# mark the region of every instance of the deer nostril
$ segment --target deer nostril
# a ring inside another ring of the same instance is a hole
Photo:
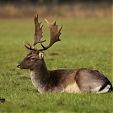
[[[18,64],[17,67],[20,68],[20,64]]]

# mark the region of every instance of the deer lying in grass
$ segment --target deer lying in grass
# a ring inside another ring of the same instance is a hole
[[[60,41],[59,37],[61,33],[62,25],[58,31],[58,25],[56,25],[56,20],[54,23],[50,23],[46,20],[50,30],[50,42],[48,46],[46,48],[42,43],[46,41],[47,40],[41,41],[42,35],[42,27],[44,27],[39,25],[42,24],[38,22],[38,15],[34,18],[35,28],[34,43],[32,44],[27,43],[26,42],[25,47],[30,50],[29,54],[19,63],[17,67],[23,69],[29,69],[31,72],[30,76],[33,84],[40,93],[53,92],[61,92],[76,93],[80,93],[93,92],[100,93],[111,92],[112,90],[112,85],[110,81],[102,74],[99,71],[95,70],[91,70],[86,68],[76,69],[70,69],[64,70],[66,69],[57,70],[53,70],[51,71],[47,69],[44,59],[44,56],[43,51],[44,51],[50,48],[55,42]],[[37,43],[41,44],[42,48],[40,49],[36,49],[35,46]]]

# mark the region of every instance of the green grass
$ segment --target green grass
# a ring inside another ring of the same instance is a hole
[[[0,103],[0,113],[5,112],[22,112],[26,113],[47,112],[53,112],[66,113],[70,112],[87,113],[113,113],[113,93],[99,94],[80,94],[56,93],[40,94],[34,87],[29,79],[19,79],[24,76],[29,77],[29,70],[21,70],[16,68],[16,66],[24,57],[28,52],[23,45],[23,42],[26,41],[32,43],[33,41],[34,27],[32,19],[21,19],[5,20],[1,19],[0,22],[0,97],[3,97],[7,100],[3,103]],[[85,19],[63,18],[58,18],[57,20],[59,24],[63,24],[63,28],[61,38],[62,41],[55,44],[49,50],[45,51],[45,59],[48,69],[53,70],[51,69],[66,68],[78,68],[85,67],[98,70],[107,76],[113,84],[112,63],[112,38],[111,19]],[[49,37],[49,33],[48,28],[46,24],[42,18],[44,26],[44,39],[48,38],[47,39],[46,46],[48,43]],[[53,53],[57,53],[59,55],[50,55]],[[51,21],[55,19],[50,18]],[[36,46],[39,47],[41,46]]]

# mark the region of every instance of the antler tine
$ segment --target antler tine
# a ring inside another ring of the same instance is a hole
[[[52,46],[55,42],[60,41],[61,41],[59,37],[61,33],[62,25],[58,31],[58,25],[56,25],[56,21],[52,22],[54,23],[49,23],[47,19],[44,20],[47,22],[47,23],[49,27],[50,31],[50,42],[48,46],[46,47],[41,44],[44,50],[46,50]]]
[[[24,42],[24,45],[27,49],[32,50],[36,50],[32,45],[26,42]]]
[[[50,24],[46,18],[45,21],[48,23],[46,24]]]
[[[42,33],[43,33],[42,30],[43,25],[41,26],[40,27],[41,23],[41,21],[39,24],[38,20],[38,16],[37,14],[34,18],[35,29],[34,38],[34,42],[32,46],[34,47],[37,43],[41,43],[47,41],[45,40],[41,41],[42,36],[43,38]]]

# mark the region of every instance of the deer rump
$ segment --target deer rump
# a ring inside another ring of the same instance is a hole
[[[53,71],[48,70],[44,60],[44,54],[43,52],[48,49],[56,42],[60,41],[59,35],[60,37],[61,33],[62,25],[59,30],[58,28],[58,24],[57,26],[56,21],[52,23],[50,23],[46,20],[50,30],[50,41],[49,45],[45,47],[42,43],[46,41],[46,40],[41,41],[42,35],[42,27],[38,20],[38,14],[34,19],[35,28],[34,39],[34,43],[32,44],[26,43],[25,46],[26,48],[30,50],[30,51],[24,59],[19,63],[17,67],[23,69],[29,69],[31,72],[30,77],[31,75],[31,80],[36,89],[41,93],[52,92],[59,92],[78,93],[82,93],[91,92],[102,93],[109,92],[113,91],[112,85],[110,81],[102,74],[98,71],[85,68],[77,69],[58,70],[51,70]],[[43,47],[40,49],[36,49],[34,45],[39,44]]]

